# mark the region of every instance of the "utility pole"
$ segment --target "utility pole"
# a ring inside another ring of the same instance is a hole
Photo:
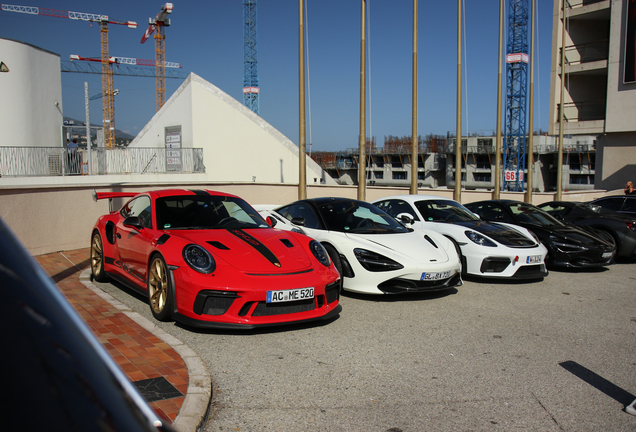
[[[496,132],[495,155],[495,167],[494,190],[493,199],[500,199],[501,185],[501,145],[502,135],[501,131],[502,115],[502,80],[503,58],[503,30],[504,8],[504,0],[500,0],[499,21],[499,40],[498,63],[498,76],[497,99],[497,111]]]
[[[454,199],[459,202],[461,202],[461,176],[462,140],[462,63],[461,57],[462,53],[462,46],[461,42],[462,34],[461,28],[462,20],[461,11],[462,13],[462,0],[458,0],[457,31],[457,103],[456,126],[456,143],[455,148],[456,152],[455,159],[455,180]]]
[[[413,56],[412,101],[412,140],[411,163],[411,179],[410,194],[417,194],[418,190],[417,184],[418,180],[417,176],[418,172],[418,115],[417,104],[418,100],[417,91],[418,87],[417,74],[417,30],[418,24],[417,12],[418,0],[413,0]]]
[[[304,19],[304,0],[299,0],[299,89],[299,178],[298,199],[306,199],[306,144],[305,89],[305,53],[304,46],[305,42]]]
[[[527,180],[526,202],[532,204],[533,172],[533,143],[534,103],[534,69],[535,17],[535,6],[536,0],[532,0],[531,15],[531,27],[530,72],[529,105],[529,127],[527,147],[527,156],[528,160],[527,169]]]
[[[358,191],[357,198],[364,201],[366,198],[366,74],[366,41],[365,37],[366,29],[366,0],[361,0],[361,53],[360,76],[360,114],[359,137],[359,150],[358,173]]]
[[[560,79],[561,79],[560,88],[559,135],[557,165],[557,180],[555,201],[562,201],[562,179],[563,151],[564,129],[564,103],[565,81],[565,50],[566,28],[566,0],[562,0],[561,13],[562,11],[562,31],[560,64],[561,68]]]

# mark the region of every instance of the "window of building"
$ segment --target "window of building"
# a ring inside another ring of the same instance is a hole
[[[491,138],[479,138],[478,137],[477,142],[478,147],[481,147],[492,146],[493,139]]]
[[[375,179],[383,179],[383,172],[381,171],[375,171],[374,174]]]
[[[474,173],[473,175],[474,181],[479,182],[491,182],[491,174],[489,173]]]
[[[393,168],[402,168],[403,166],[402,160],[400,156],[392,156],[391,159],[391,163]]]
[[[490,160],[488,156],[488,155],[475,154],[474,156],[475,160],[476,168],[479,169],[490,169],[491,167]]]
[[[571,175],[570,178],[570,184],[585,185],[590,184],[589,181],[589,177],[591,176],[585,175]],[[592,185],[593,183],[593,178],[592,180]]]
[[[392,175],[392,179],[395,180],[406,180],[407,176],[407,173],[405,172],[393,172]]]

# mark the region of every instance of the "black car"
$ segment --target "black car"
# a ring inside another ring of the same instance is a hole
[[[573,226],[566,225],[534,205],[511,200],[490,200],[466,204],[465,207],[480,216],[483,220],[505,222],[519,225],[526,228],[534,233],[548,249],[547,264],[556,267],[584,268],[589,267],[598,267],[608,265],[612,262],[616,249],[614,242],[604,238],[596,236]]]
[[[2,366],[0,378],[6,399],[0,410],[4,430],[103,431],[174,431],[172,427],[159,419],[52,281],[25,250],[0,219],[0,282],[3,298],[0,308]]]
[[[598,206],[621,213],[631,216],[636,216],[636,195],[621,195],[617,196],[610,196],[596,199],[589,204]]]
[[[632,258],[636,257],[636,216],[631,216],[600,208],[596,208],[592,205],[585,203],[556,201],[544,203],[538,206],[540,208],[561,221],[581,227],[590,227],[608,234],[612,236],[617,246],[616,256],[623,258]]]

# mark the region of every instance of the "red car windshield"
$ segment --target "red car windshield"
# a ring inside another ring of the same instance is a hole
[[[156,199],[157,229],[190,229],[269,228],[269,226],[252,207],[243,200],[235,197],[219,196],[185,195],[187,196],[170,196]]]

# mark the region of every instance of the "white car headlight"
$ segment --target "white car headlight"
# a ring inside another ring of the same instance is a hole
[[[483,235],[474,231],[466,230],[465,234],[468,238],[470,240],[476,244],[480,245],[481,246],[494,247],[498,246],[495,243]]]
[[[356,258],[365,269],[372,272],[378,272],[398,270],[403,268],[404,266],[385,256],[365,249],[356,248],[354,251]]]

